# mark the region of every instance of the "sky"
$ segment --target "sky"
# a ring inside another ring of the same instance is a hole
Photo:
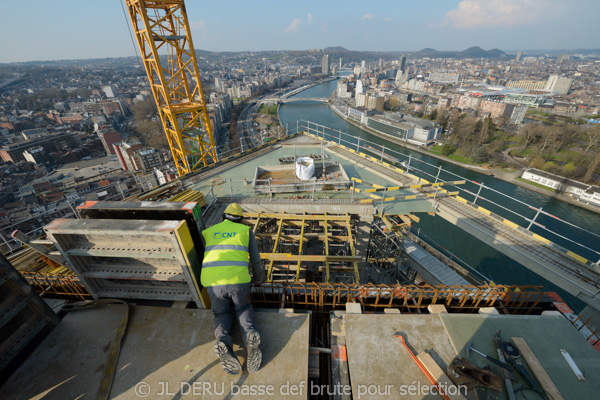
[[[185,0],[195,48],[216,51],[304,50],[337,46],[360,51],[417,51],[426,47],[441,50],[463,50],[473,45],[485,49],[518,50],[600,48],[600,0],[413,0],[345,1],[329,0],[275,1],[223,0],[217,1]],[[125,0],[1,0],[0,25],[0,63],[14,62],[135,56],[135,50],[128,30],[129,22],[122,8]]]

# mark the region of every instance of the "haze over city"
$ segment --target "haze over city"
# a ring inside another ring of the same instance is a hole
[[[195,48],[214,51],[301,50],[339,45],[352,50],[383,51],[417,51],[426,47],[442,50],[462,50],[472,46],[479,46],[485,49],[515,50],[596,48],[600,32],[596,20],[600,12],[600,2],[592,0],[431,0],[424,2],[402,1],[383,1],[371,4],[355,1],[328,1],[278,2],[270,0],[259,2],[238,1],[223,3],[219,2],[189,1],[187,7]],[[42,60],[77,59],[134,56],[135,52],[128,29],[129,22],[125,16],[122,1],[65,0],[57,3],[41,0],[4,3],[0,26],[0,33],[4,39],[0,56],[0,63]]]

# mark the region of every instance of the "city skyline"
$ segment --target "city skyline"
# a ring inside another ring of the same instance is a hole
[[[216,51],[305,50],[338,46],[357,51],[417,51],[427,47],[439,50],[463,50],[474,45],[487,50],[495,48],[505,51],[547,49],[591,49],[599,47],[595,40],[600,32],[594,20],[600,10],[600,2],[589,0],[431,0],[426,4],[403,1],[383,1],[374,6],[356,2],[325,2],[279,3],[268,1],[260,3],[238,2],[228,5],[187,0],[186,3],[195,49]],[[56,3],[39,0],[12,2],[4,6],[0,30],[3,40],[0,63],[73,59],[85,59],[135,56],[136,51],[129,32],[130,23],[124,12],[121,1],[100,2],[67,0]]]

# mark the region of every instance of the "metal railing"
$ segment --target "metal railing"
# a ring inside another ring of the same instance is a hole
[[[345,146],[359,152],[368,153],[384,161],[395,164],[415,175],[436,182],[446,182],[458,179],[466,181],[466,185],[454,186],[463,197],[474,205],[484,204],[497,214],[511,217],[513,222],[534,233],[532,227],[549,234],[564,246],[574,251],[584,252],[598,264],[600,260],[600,250],[578,242],[559,232],[573,230],[581,234],[589,235],[600,241],[600,234],[591,231],[543,210],[542,208],[525,202],[484,184],[465,177],[443,168],[443,166],[429,163],[412,154],[405,154],[380,144],[314,122],[301,120],[297,122],[297,131],[305,131],[322,139]],[[542,214],[552,219],[545,225],[538,221]],[[498,195],[500,200],[490,198],[490,194]],[[547,227],[551,224],[556,224],[553,228]],[[397,146],[402,144],[390,143]],[[527,216],[525,212],[531,212]]]
[[[300,308],[321,312],[345,309],[346,303],[360,303],[365,311],[382,311],[386,308],[397,308],[404,312],[424,312],[430,304],[442,304],[451,312],[475,313],[480,307],[498,307],[502,313],[521,314],[540,313],[543,309],[540,303],[546,294],[537,286],[508,286],[498,285],[464,286],[390,285],[327,283],[269,283],[253,289],[252,298],[255,307],[274,308]]]

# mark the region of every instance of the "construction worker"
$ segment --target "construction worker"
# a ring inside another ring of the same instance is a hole
[[[216,342],[214,348],[225,371],[234,375],[240,373],[242,369],[241,364],[233,352],[233,340],[231,334],[234,317],[238,320],[247,350],[247,372],[255,372],[261,367],[262,355],[260,348],[260,336],[255,326],[253,309],[250,297],[251,282],[258,286],[264,281],[265,277],[256,240],[253,231],[247,226],[241,223],[243,218],[243,210],[239,204],[233,202],[225,209],[222,222],[204,230],[202,234],[205,244],[205,249],[201,275],[201,283],[207,290],[211,300],[214,319]]]

